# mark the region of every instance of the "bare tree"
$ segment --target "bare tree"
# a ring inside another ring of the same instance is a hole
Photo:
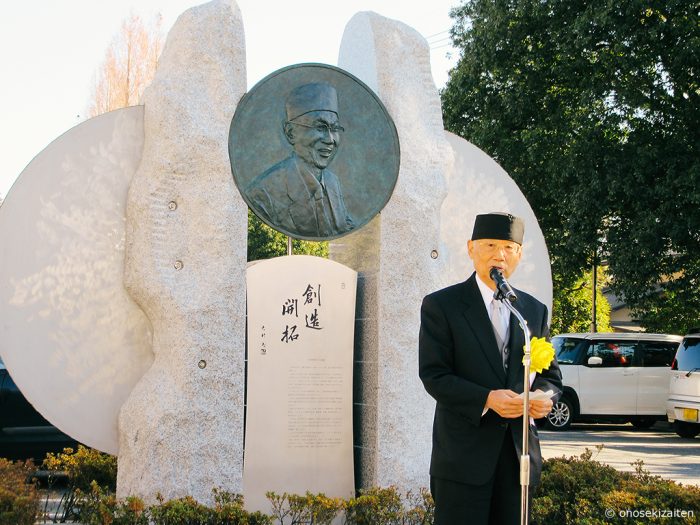
[[[145,88],[153,79],[164,39],[161,29],[162,16],[157,14],[147,27],[139,16],[132,14],[122,22],[121,30],[113,39],[105,54],[104,60],[96,73],[92,96],[87,112],[89,118],[112,110],[138,104]]]

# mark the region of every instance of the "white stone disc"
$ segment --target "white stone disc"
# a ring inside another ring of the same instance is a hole
[[[153,361],[150,322],[123,288],[125,229],[125,208],[129,183],[139,164],[144,141],[142,105],[108,113],[81,123],[55,140],[25,168],[0,208],[0,353],[11,375],[25,396],[44,417],[61,430],[82,443],[113,454],[118,452],[117,416],[123,402]]]
[[[441,239],[447,249],[445,255],[448,260],[447,283],[461,282],[475,270],[467,255],[467,240],[471,235],[474,222],[477,214],[493,212],[509,212],[523,219],[525,226],[523,256],[516,271],[510,281],[512,285],[533,295],[547,306],[551,317],[553,291],[549,255],[545,240],[535,215],[526,198],[515,182],[496,162],[483,151],[464,139],[446,131],[445,135],[453,150],[454,162],[448,170],[448,195],[441,205]]]

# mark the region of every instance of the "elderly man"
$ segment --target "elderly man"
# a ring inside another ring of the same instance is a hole
[[[254,180],[247,190],[249,198],[258,206],[256,212],[273,225],[295,236],[318,239],[335,237],[354,228],[354,224],[344,202],[338,177],[327,168],[336,154],[343,129],[339,123],[337,93],[333,87],[324,83],[313,83],[299,86],[290,93],[286,101],[286,113],[287,119],[284,123],[284,135],[293,149],[290,156],[268,169]]]
[[[502,213],[477,215],[468,250],[476,271],[466,281],[425,296],[422,306],[419,342],[419,375],[428,393],[437,400],[433,430],[433,446],[430,471],[432,492],[435,502],[435,525],[508,525],[520,522],[520,502],[519,457],[521,450],[523,405],[518,395],[523,389],[523,357],[524,335],[515,318],[494,298],[495,284],[489,275],[492,268],[499,268],[507,278],[513,273],[521,258],[524,227],[521,219]],[[518,300],[513,304],[526,320],[532,336],[547,337],[549,333],[547,307],[523,291],[516,291]],[[561,391],[561,374],[555,359],[547,370],[536,376],[531,389],[552,390],[559,396]],[[529,429],[531,488],[540,481],[542,461],[536,427],[531,424]],[[528,412],[532,418],[545,417],[552,408],[552,399],[530,401]]]

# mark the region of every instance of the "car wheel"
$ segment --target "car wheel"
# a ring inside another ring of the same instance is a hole
[[[638,429],[647,429],[653,426],[656,420],[652,418],[640,418],[638,419],[633,419],[631,422],[634,427]]]
[[[694,424],[676,420],[673,425],[674,430],[680,437],[687,438],[693,438],[697,436],[700,432],[700,424]]]
[[[573,415],[573,408],[571,403],[566,397],[562,397],[554,404],[550,413],[546,416],[548,428],[559,431],[568,429],[572,423]]]

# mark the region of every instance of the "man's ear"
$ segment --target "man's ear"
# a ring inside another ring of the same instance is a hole
[[[294,127],[291,122],[287,121],[288,122],[285,122],[283,130],[286,137],[288,141],[291,145],[294,145]]]

